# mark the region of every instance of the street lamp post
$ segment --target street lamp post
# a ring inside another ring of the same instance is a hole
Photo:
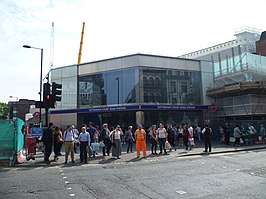
[[[24,48],[31,48],[41,50],[41,62],[40,77],[40,89],[39,93],[40,103],[42,100],[42,76],[43,60],[43,48],[32,47],[32,46],[27,45],[23,45]],[[42,109],[40,106],[40,110],[39,113],[40,111],[39,124],[41,128],[41,109]]]

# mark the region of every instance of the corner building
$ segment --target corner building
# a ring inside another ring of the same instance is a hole
[[[247,126],[250,122],[258,131],[261,124],[266,124],[266,43],[266,33],[256,29],[248,27],[244,27],[235,33],[236,39],[216,45],[214,46],[189,53],[179,57],[206,60],[210,60],[213,64],[214,80],[212,85],[208,89],[206,95],[213,98],[217,104],[218,110],[210,116],[216,131],[218,131],[220,123],[223,126],[226,122],[232,130],[236,124]]]
[[[146,54],[135,54],[131,55],[108,59],[52,69],[51,74],[51,81],[62,84],[62,101],[58,103],[56,109],[51,110],[49,120],[64,127],[68,124],[76,124],[79,128],[82,124],[91,122],[100,126],[106,121],[111,127],[120,124],[124,129],[129,125],[142,124],[147,128],[153,124],[157,124],[161,122],[168,126],[174,123],[189,123],[193,124],[204,123],[204,115],[207,112],[212,101],[210,97],[206,96],[207,87],[213,82],[213,68],[211,62],[171,57],[150,55]]]

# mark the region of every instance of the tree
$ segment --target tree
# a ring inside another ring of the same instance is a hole
[[[9,110],[8,104],[4,103],[1,103],[0,101],[0,119],[7,119],[8,114]]]

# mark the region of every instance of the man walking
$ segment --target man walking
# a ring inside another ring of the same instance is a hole
[[[146,133],[144,129],[143,130],[142,125],[138,125],[138,129],[135,131],[136,145],[137,156],[139,159],[140,155],[140,148],[142,148],[144,158],[145,156],[146,158]]]
[[[234,133],[233,134],[235,138],[234,146],[239,147],[240,145],[241,132],[239,128],[239,125],[235,125],[237,126],[234,128]]]
[[[202,131],[203,136],[205,145],[205,149],[204,152],[208,152],[208,148],[209,148],[209,152],[211,152],[211,137],[212,129],[208,127],[208,125],[206,124],[204,129]]]
[[[103,156],[106,156],[106,152],[108,157],[110,154],[111,143],[110,134],[110,130],[108,129],[108,125],[109,124],[105,123],[103,124],[103,128],[100,135],[100,140],[104,143],[104,147],[103,145],[102,150]]]
[[[49,124],[48,128],[44,131],[42,138],[43,143],[45,147],[44,156],[44,161],[46,164],[50,164],[49,158],[52,152],[53,138],[53,123],[49,123]]]
[[[67,130],[65,131],[63,136],[65,145],[65,164],[67,164],[68,160],[69,152],[71,153],[71,157],[72,163],[75,163],[74,158],[74,136],[73,127],[72,125],[68,125],[67,128]]]

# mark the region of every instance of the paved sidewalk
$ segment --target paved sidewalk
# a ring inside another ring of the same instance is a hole
[[[200,142],[201,143],[196,143],[196,147],[189,151],[185,151],[183,146],[178,146],[176,152],[174,149],[166,155],[155,155],[151,154],[149,142],[147,145],[147,158],[136,158],[136,152],[130,153],[126,153],[126,149],[127,145],[122,145],[122,154],[121,159],[116,159],[111,156],[103,156],[101,150],[99,152],[95,157],[88,158],[89,164],[111,164],[109,163],[133,162],[142,161],[146,159],[153,159],[151,158],[158,159],[168,157],[180,157],[200,155],[205,155],[209,153],[203,153],[204,147],[204,143]],[[227,153],[253,150],[266,149],[266,144],[254,145],[234,147],[232,142],[230,145],[221,144],[214,141],[212,144],[212,150],[211,154],[223,153]],[[59,161],[53,161],[53,152],[50,157],[51,163],[52,164],[48,165],[43,161],[43,153],[38,150],[35,156],[35,160],[31,160],[27,161],[27,160],[23,158],[23,164],[18,164],[14,167],[30,167],[49,166],[53,166],[64,165],[65,158],[64,155],[64,146],[62,152],[63,155],[59,157]],[[80,165],[79,162],[79,155],[77,152],[75,155],[75,164],[72,164],[69,160],[69,162],[66,166]],[[160,150],[157,147],[157,152]],[[70,156],[68,159],[70,160]]]

